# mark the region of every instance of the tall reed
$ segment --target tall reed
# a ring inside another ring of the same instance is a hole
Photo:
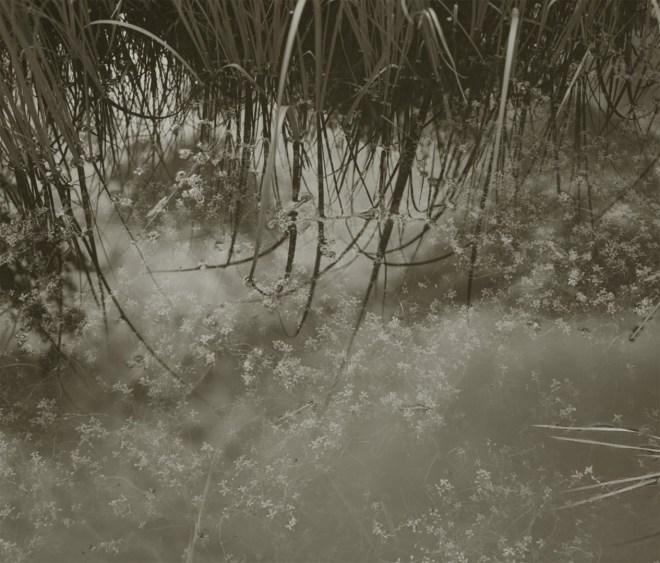
[[[151,3],[137,1],[83,0],[75,6],[66,1],[13,0],[0,4],[0,155],[3,222],[34,221],[46,232],[59,234],[45,272],[30,269],[35,255],[15,255],[3,261],[3,287],[28,279],[23,292],[45,286],[49,275],[61,280],[68,262],[87,279],[86,286],[101,306],[108,294],[117,306],[98,245],[103,236],[96,221],[96,201],[109,196],[109,182],[126,183],[147,152],[151,169],[166,168],[178,142],[175,132],[183,125],[200,121],[196,141],[219,147],[221,134],[233,139],[239,160],[228,182],[216,182],[217,195],[229,198],[230,250],[222,268],[245,262],[233,258],[236,242],[249,220],[256,229],[249,282],[269,296],[284,295],[300,250],[300,212],[307,169],[317,178],[313,189],[316,248],[306,302],[293,332],[300,332],[310,312],[318,279],[344,260],[352,249],[373,262],[355,327],[359,328],[374,289],[390,267],[432,263],[456,256],[450,248],[429,259],[414,260],[404,253],[418,247],[433,225],[459,204],[472,226],[473,238],[462,242],[473,252],[467,269],[469,302],[483,233],[488,228],[489,192],[503,171],[513,169],[517,195],[549,155],[554,168],[557,195],[573,190],[578,221],[586,220],[593,231],[613,197],[591,181],[585,135],[588,127],[606,135],[622,123],[635,126],[640,139],[652,132],[658,111],[653,102],[658,90],[657,2],[619,0],[452,2],[441,0],[368,0],[364,2],[227,0],[212,2],[181,0]],[[270,288],[260,283],[257,267],[262,245],[271,249],[287,240],[281,281]],[[422,138],[432,138],[438,164],[433,174],[418,182],[413,172]],[[265,231],[265,216],[288,209],[286,227],[279,243]],[[344,220],[351,235],[336,257],[329,244],[332,221]],[[275,169],[278,143],[288,160],[289,188],[280,185]],[[559,166],[563,151],[573,154],[574,169],[567,187]],[[535,156],[524,150],[525,136],[540,132],[544,144]],[[331,131],[346,135],[342,150],[337,152]],[[613,195],[619,199],[636,188],[634,184]],[[364,180],[370,170],[377,172],[375,185]],[[48,338],[57,342],[61,336],[47,329]],[[356,218],[364,222],[356,231],[351,225]],[[646,165],[657,155],[644,154]],[[253,189],[253,172],[261,189]],[[58,301],[66,299],[62,283]],[[368,210],[355,209],[368,200]]]

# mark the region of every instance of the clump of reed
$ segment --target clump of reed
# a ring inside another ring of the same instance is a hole
[[[82,2],[11,0],[0,5],[0,120],[2,229],[16,222],[35,222],[53,241],[47,258],[32,252],[9,253],[3,243],[3,289],[15,284],[30,261],[41,260],[44,266],[24,275],[23,300],[12,300],[12,308],[26,312],[24,304],[41,300],[38,289],[78,271],[101,306],[108,295],[123,318],[129,319],[112,293],[99,246],[102,237],[96,211],[99,200],[110,195],[111,183],[125,185],[146,160],[151,171],[166,168],[184,128],[197,122],[193,141],[212,147],[222,133],[231,142],[230,182],[216,182],[210,187],[228,194],[229,267],[238,235],[248,218],[256,228],[248,285],[267,296],[282,294],[299,258],[298,207],[306,193],[314,197],[316,245],[305,303],[294,332],[300,331],[311,309],[318,279],[354,249],[372,262],[355,328],[359,328],[375,288],[390,267],[426,264],[456,256],[452,248],[425,260],[395,257],[415,248],[437,223],[459,206],[466,218],[467,302],[471,300],[483,240],[489,228],[489,209],[505,190],[503,177],[511,179],[515,198],[543,166],[551,170],[557,195],[571,198],[578,220],[594,230],[609,207],[635,190],[651,174],[658,155],[643,153],[636,180],[616,190],[599,190],[590,175],[588,131],[606,135],[625,124],[640,141],[651,133],[657,113],[657,2],[589,0],[581,2],[450,2],[443,0],[328,2],[321,0],[269,2],[169,0],[165,2],[86,0]],[[266,214],[287,211],[289,219],[278,242],[288,246],[280,282],[270,289],[261,284],[256,266],[268,239]],[[364,220],[336,256],[329,249],[329,221],[332,216]],[[275,153],[280,142],[287,151],[290,187],[277,184]],[[50,340],[60,342],[63,323],[41,325]],[[67,300],[67,284],[60,282],[47,307]],[[344,141],[338,158],[329,131],[341,131]],[[354,208],[358,192],[371,208],[359,214]],[[133,229],[115,198],[111,198],[126,229]],[[432,145],[438,165],[427,170],[428,147]],[[364,181],[368,170],[376,171],[374,183]],[[570,179],[562,171],[569,158]],[[315,178],[306,186],[306,170]]]
[[[660,437],[652,434],[652,430],[647,426],[636,428],[630,428],[605,424],[597,424],[584,427],[577,426],[535,425],[535,427],[555,431],[559,431],[564,435],[552,436],[555,440],[577,443],[586,446],[592,446],[603,447],[617,450],[626,450],[629,455],[636,452],[639,457],[654,461],[660,460]],[[657,486],[660,481],[660,473],[657,469],[640,475],[628,476],[620,478],[572,488],[566,491],[570,493],[581,493],[588,490],[587,496],[579,500],[570,500],[562,508],[569,508],[592,503],[608,498],[622,495],[642,487]],[[601,437],[603,439],[596,439],[584,437],[576,437],[581,435]],[[620,440],[609,439],[610,437],[625,438]],[[632,437],[634,441],[628,439]]]

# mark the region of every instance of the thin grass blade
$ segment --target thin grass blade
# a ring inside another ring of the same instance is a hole
[[[649,485],[655,484],[657,481],[656,477],[655,479],[650,479],[619,489],[590,497],[581,501],[569,503],[561,507],[557,508],[553,510],[560,510],[568,508],[573,508],[581,505],[588,504],[607,498],[615,496]]]
[[[628,449],[640,451],[647,453],[650,452],[660,454],[660,449],[656,449],[649,447],[627,445],[608,442],[604,442],[593,440],[573,438],[554,436],[550,437],[557,440],[580,443],[594,445],[600,445],[618,449]]]

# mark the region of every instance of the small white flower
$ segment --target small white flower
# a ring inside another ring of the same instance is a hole
[[[576,286],[581,276],[579,269],[575,268],[574,268],[569,272],[568,285],[573,287]]]

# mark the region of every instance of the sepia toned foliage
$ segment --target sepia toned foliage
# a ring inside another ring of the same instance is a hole
[[[91,538],[82,555],[167,560],[242,562],[256,560],[597,561],[592,541],[594,514],[576,512],[562,522],[555,509],[592,506],[657,484],[658,436],[640,427],[580,422],[605,413],[587,400],[597,376],[537,372],[533,360],[520,361],[525,378],[514,379],[521,346],[567,338],[605,362],[617,336],[584,326],[590,317],[629,333],[630,342],[650,331],[660,300],[660,229],[659,214],[660,11],[656,0],[342,0],[6,0],[0,3],[0,372],[0,560],[47,561],[52,552],[73,558],[70,537]],[[554,450],[525,429],[515,441],[471,446],[463,424],[501,401],[517,425],[535,421],[562,442],[624,450],[633,456],[622,474],[598,480],[591,467],[564,478]],[[465,379],[483,360],[487,395],[472,397],[473,412],[458,412],[458,396],[470,394]],[[556,490],[587,494],[567,502]],[[659,415],[650,406],[642,416],[651,424]],[[634,373],[631,351],[620,368]],[[644,320],[628,328],[627,311]],[[561,354],[552,349],[543,356],[550,363]],[[634,439],[630,444],[591,435]]]

